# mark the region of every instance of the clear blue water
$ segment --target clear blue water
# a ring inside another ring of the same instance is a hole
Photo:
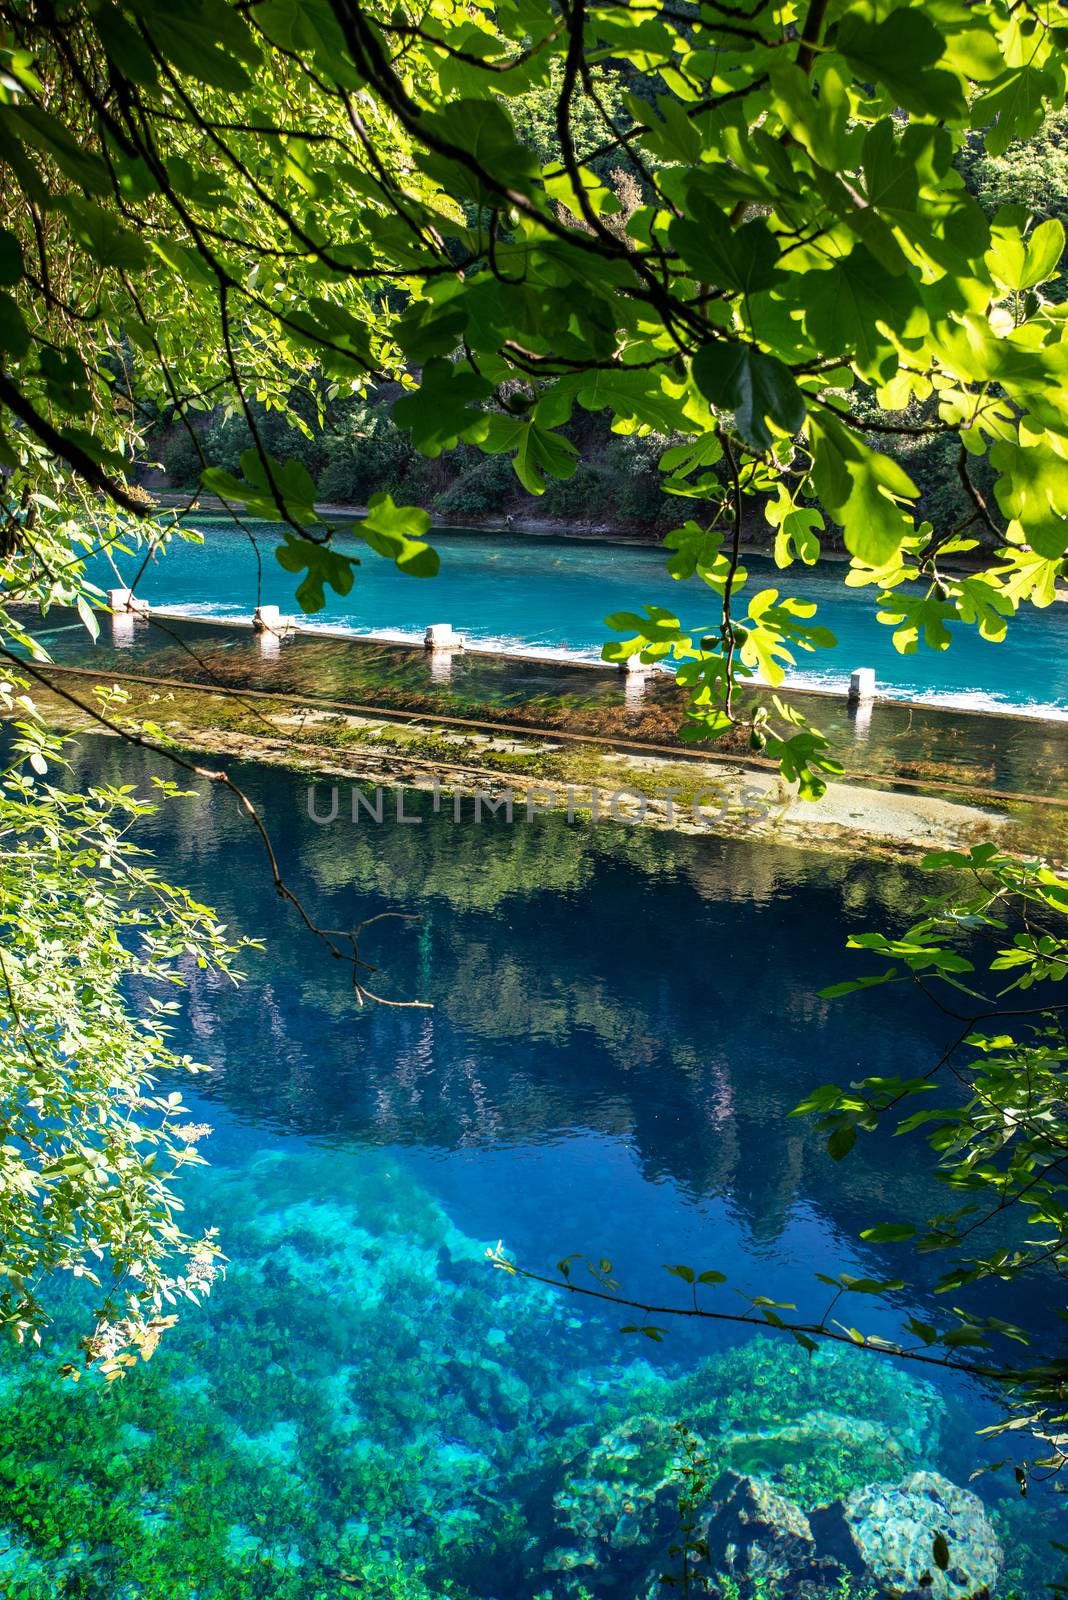
[[[107,1493],[145,1529],[138,1548],[189,1569],[156,1591],[135,1586],[113,1540],[82,1589],[57,1587],[89,1559],[67,1549],[42,1557],[28,1528],[15,1526],[14,1548],[58,1586],[40,1594],[281,1597],[332,1600],[354,1591],[335,1574],[403,1568],[414,1587],[369,1591],[416,1596],[415,1571],[436,1595],[449,1580],[486,1600],[578,1597],[575,1497],[589,1493],[590,1452],[680,1417],[702,1432],[718,1462],[753,1464],[808,1503],[923,1465],[961,1484],[991,1450],[973,1435],[993,1414],[991,1397],[961,1382],[926,1382],[855,1351],[812,1360],[782,1339],[684,1322],[658,1344],[619,1332],[626,1315],[508,1280],[483,1259],[495,1241],[540,1272],[573,1250],[611,1259],[624,1293],[674,1299],[667,1262],[727,1272],[721,1303],[736,1304],[735,1288],[822,1310],[816,1271],[919,1277],[911,1289],[858,1305],[865,1327],[891,1332],[909,1313],[936,1314],[935,1264],[857,1238],[872,1221],[917,1219],[938,1203],[924,1164],[887,1139],[869,1138],[844,1163],[831,1162],[815,1129],[786,1115],[810,1084],[933,1061],[945,1044],[946,1021],[919,1002],[875,990],[832,1004],[815,992],[850,968],[845,931],[896,922],[917,890],[913,868],[807,855],[743,840],[695,839],[548,817],[514,827],[459,825],[415,805],[420,825],[316,827],[307,817],[305,784],[284,773],[248,767],[240,772],[277,840],[283,870],[323,922],[336,928],[383,910],[418,911],[419,923],[381,922],[365,953],[383,967],[385,993],[433,1001],[433,1010],[354,1009],[346,978],[270,891],[252,835],[220,793],[178,801],[143,831],[165,868],[267,944],[238,991],[194,971],[176,1042],[213,1069],[197,1105],[216,1130],[205,1149],[213,1165],[191,1182],[191,1220],[217,1222],[232,1266],[204,1310],[187,1309],[159,1354],[92,1415],[106,1437],[99,1468],[70,1417],[51,1424],[59,1504]],[[1003,1595],[1037,1596],[1058,1566],[1046,1540],[1063,1535],[1048,1503],[1023,1503],[1002,1473],[977,1484],[1010,1557]],[[643,1548],[601,1545],[598,1566],[578,1572],[594,1595],[631,1600]],[[86,746],[77,776],[134,781],[151,769],[103,741]],[[1053,1282],[1030,1290],[1027,1320],[1053,1340],[1062,1296]],[[9,1377],[0,1393],[9,1429],[41,1402]],[[1013,1317],[1012,1294],[992,1294],[987,1308]]]
[[[429,622],[449,621],[473,641],[505,648],[519,644],[581,656],[597,656],[608,634],[605,616],[651,603],[671,609],[687,623],[713,628],[718,614],[715,598],[697,582],[681,584],[668,577],[659,550],[569,539],[437,530],[433,537],[443,559],[436,579],[414,580],[366,550],[353,590],[343,599],[328,591],[327,606],[314,621],[358,630],[421,636]],[[839,641],[834,651],[800,655],[792,680],[809,686],[841,687],[856,666],[873,666],[881,694],[953,705],[1035,711],[1068,716],[1068,607],[1059,603],[1041,612],[1026,606],[1012,621],[1007,639],[998,645],[983,642],[974,629],[957,628],[949,651],[900,656],[893,648],[890,629],[876,621],[875,589],[846,590],[837,565],[817,575],[799,566],[780,573],[769,559],[750,557],[750,594],[768,586],[818,603],[817,621],[831,628]],[[205,547],[177,544],[147,571],[138,591],[152,603],[184,607],[211,616],[248,616],[257,601],[257,560],[249,540],[224,519],[193,518],[206,537]],[[294,613],[294,579],[273,559],[278,528],[253,523],[262,554],[262,601]],[[94,573],[103,585],[116,580],[102,560]],[[124,579],[132,576],[140,560],[120,558]]]

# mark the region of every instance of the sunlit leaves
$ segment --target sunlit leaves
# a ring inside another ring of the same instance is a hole
[[[844,582],[871,585],[899,649],[944,648],[961,625],[995,642],[1020,603],[1052,603],[1068,546],[1068,321],[1054,299],[1065,239],[1059,223],[1000,212],[991,226],[957,170],[963,140],[992,151],[1029,132],[1064,92],[1064,7],[1026,17],[1001,1],[975,9],[848,3],[802,18],[697,8],[691,17],[617,6],[588,7],[573,37],[567,11],[533,0],[489,10],[431,5],[415,26],[400,10],[267,0],[255,6],[106,1],[63,14],[108,80],[107,115],[35,12],[33,51],[5,50],[0,110],[14,182],[44,220],[41,245],[26,207],[13,209],[0,244],[0,351],[20,406],[2,419],[4,470],[32,468],[81,510],[122,492],[122,474],[145,444],[140,422],[222,405],[308,429],[307,401],[321,426],[333,396],[394,384],[396,422],[429,458],[468,445],[510,456],[523,489],[534,496],[574,474],[590,411],[617,434],[662,436],[663,487],[694,513],[666,542],[670,575],[700,581],[710,609],[699,627],[655,610],[625,618],[607,659],[672,660],[692,697],[686,737],[734,728],[804,796],[817,795],[834,766],[822,735],[772,696],[733,697],[734,684],[777,679],[828,639],[787,592],[749,593],[739,540],[761,514],[774,529],[776,564],[818,563],[825,533],[840,527],[855,562]],[[288,528],[281,549],[309,606],[352,581],[352,563],[315,512],[315,482],[301,463],[272,458],[264,434],[239,471],[209,470],[204,487]],[[961,489],[972,515],[957,531],[916,522],[917,484],[901,466],[910,434],[997,478],[993,498]],[[407,573],[430,574],[435,562],[416,511],[376,499],[358,536]],[[109,108],[137,104],[136,126]]]
[[[310,614],[321,610],[325,604],[325,588],[329,586],[342,597],[350,592],[353,585],[356,559],[325,544],[288,533],[285,542],[275,549],[276,559],[285,570],[293,574],[306,573],[294,592],[303,611]],[[389,542],[383,539],[390,553]]]
[[[873,565],[881,565],[895,553],[911,530],[914,522],[902,502],[916,497],[917,489],[896,460],[869,447],[826,410],[810,418],[809,430],[814,452],[813,484],[822,502],[843,529],[846,546],[854,554]]]
[[[422,510],[413,506],[396,506],[389,494],[380,493],[371,497],[366,516],[354,531],[367,542],[377,554],[393,560],[401,571],[416,577],[432,577],[438,572],[440,564],[439,553],[422,538],[430,530],[431,518]]]
[[[894,958],[897,967],[839,990],[892,979],[901,965],[920,976],[924,988],[961,1026],[941,1056],[914,1077],[865,1078],[846,1087],[826,1085],[810,1093],[794,1114],[816,1116],[835,1158],[846,1156],[860,1134],[882,1127],[927,1139],[938,1174],[955,1200],[920,1227],[886,1220],[866,1227],[860,1236],[871,1245],[907,1244],[921,1252],[942,1254],[948,1262],[935,1287],[944,1296],[999,1280],[1024,1284],[1031,1275],[1068,1262],[1068,1192],[1060,1159],[1068,1061],[1061,1019],[1040,994],[1030,1012],[1016,995],[1006,1001],[1005,977],[1016,992],[1068,978],[1068,891],[1061,876],[1046,866],[1013,858],[987,842],[965,851],[935,851],[923,862],[945,885],[924,899],[920,920],[898,938],[874,932],[852,936],[849,944],[874,956]],[[910,1318],[909,1330],[924,1351],[939,1346],[951,1355],[985,1349],[1004,1339],[1028,1343],[1028,1330],[953,1302],[947,1327]],[[1015,1379],[1010,1412],[987,1432],[1027,1429],[1046,1442],[1050,1407],[1062,1408],[1063,1367],[1032,1358]],[[984,1219],[1007,1219],[1015,1212],[1019,1226],[988,1230]],[[865,1287],[843,1275],[836,1281],[853,1291]]]
[[[994,156],[1002,154],[1015,139],[1023,139],[1036,132],[1042,121],[1047,103],[1057,90],[1057,81],[1053,73],[1030,63],[1024,63],[1007,72],[993,87],[978,96],[973,103],[971,112],[973,127],[986,129],[986,149]]]
[[[481,206],[505,199],[510,190],[529,190],[539,167],[532,152],[518,141],[511,120],[502,105],[489,97],[461,99],[426,114],[425,129],[433,145],[418,156],[423,170],[437,179],[450,194],[462,196]]]
[[[990,461],[1000,475],[995,483],[995,494],[1002,513],[1016,525],[1019,543],[1027,542],[1040,556],[1053,560],[1060,559],[1068,548],[1068,460],[1039,436],[1031,439],[1027,445],[1000,439],[990,450]]]
[[[821,548],[818,535],[825,525],[823,514],[814,507],[799,507],[794,504],[785,486],[781,484],[778,498],[766,500],[764,511],[766,519],[776,530],[774,557],[776,566],[782,569],[789,567],[795,559],[799,559],[806,565],[814,565],[819,557]]]
[[[470,370],[439,357],[427,361],[418,390],[399,397],[393,408],[394,419],[400,427],[410,429],[414,444],[426,455],[436,457],[445,449],[452,448],[463,439],[475,439],[486,435],[488,420],[485,412],[474,409],[473,403],[487,398],[493,389],[489,381]]]
[[[986,261],[997,282],[1007,289],[1018,291],[1034,287],[1054,277],[1059,268],[1065,247],[1065,229],[1058,218],[1050,218],[1041,223],[1027,236],[1021,223],[1028,219],[1019,215],[1020,208],[1013,207],[1004,209],[994,220],[991,232],[991,247],[986,256]]]
[[[68,1273],[94,1285],[94,1317],[84,1332],[84,1358],[111,1379],[150,1354],[173,1319],[166,1306],[206,1295],[220,1262],[213,1236],[193,1240],[181,1231],[177,1166],[202,1161],[194,1146],[204,1129],[191,1125],[175,1075],[198,1071],[193,1063],[174,1054],[167,1041],[177,1005],[160,991],[180,989],[189,965],[226,977],[236,952],[208,910],[160,878],[129,838],[130,825],[154,808],[130,786],[73,791],[49,777],[66,763],[61,744],[42,727],[28,698],[8,679],[0,687],[0,705],[22,713],[13,743],[15,759],[0,787],[0,910],[5,930],[2,985],[7,1023],[0,1032],[0,1082],[6,1121],[0,1180],[0,1253],[5,1281],[0,1327],[19,1341],[36,1339],[57,1308],[57,1279]],[[176,799],[177,786],[161,778],[157,795]],[[144,997],[135,1016],[126,997],[131,987]],[[108,692],[108,711],[121,716],[120,695]]]
[[[747,294],[770,288],[785,276],[778,265],[779,247],[764,218],[756,218],[737,228],[720,208],[696,186],[691,190],[688,216],[672,221],[669,232],[670,241],[694,276],[707,283]]]
[[[945,39],[933,21],[912,6],[901,6],[889,12],[880,22],[872,22],[867,8],[857,8],[844,14],[833,36],[836,47],[862,75],[885,87],[893,104],[941,118],[962,115],[965,105],[963,84],[954,72],[935,66],[945,52]]]
[[[155,50],[180,71],[228,92],[239,93],[252,87],[249,69],[255,69],[261,62],[261,52],[242,12],[233,7],[219,7],[210,0],[191,0],[183,5],[180,14],[165,0],[138,0],[137,10],[151,38]]]
[[[781,683],[785,667],[795,662],[792,646],[809,651],[819,648],[831,648],[836,643],[835,636],[827,629],[809,622],[818,610],[814,602],[804,602],[788,597],[780,600],[779,592],[773,588],[760,591],[749,602],[740,650],[742,660],[760,674],[767,683],[774,685]]]
[[[265,520],[276,521],[288,519],[297,524],[306,524],[316,520],[314,482],[302,463],[293,458],[283,462],[254,448],[241,453],[240,462],[245,477],[240,479],[220,468],[206,468],[201,475],[202,487],[223,498],[246,506],[251,514]]]
[[[807,273],[804,293],[806,326],[817,348],[842,350],[854,358],[859,371],[873,380],[891,376],[899,357],[884,328],[903,336],[913,319],[921,331],[925,318],[919,314],[921,303],[916,284],[908,273],[890,273],[866,245],[860,243],[826,270]]]
[[[577,450],[571,441],[559,434],[543,428],[534,420],[495,415],[487,419],[486,430],[480,442],[487,453],[511,453],[516,474],[528,493],[539,495],[545,491],[545,474],[557,479],[566,479],[572,476],[577,465]]]

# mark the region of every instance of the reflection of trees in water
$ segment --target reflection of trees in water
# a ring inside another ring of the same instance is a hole
[[[674,836],[628,826],[570,826],[556,817],[508,826],[456,827],[447,819],[414,827],[315,827],[304,812],[305,780],[276,771],[243,768],[239,776],[261,803],[284,864],[323,919],[337,928],[381,909],[419,910],[421,924],[384,923],[375,950],[399,991],[434,1000],[432,1013],[354,1008],[344,973],[323,957],[273,895],[251,835],[223,795],[169,804],[149,832],[166,871],[183,877],[233,925],[264,937],[267,949],[246,962],[251,981],[235,992],[193,969],[179,1043],[215,1069],[204,1089],[247,1119],[345,1141],[444,1148],[538,1142],[583,1128],[627,1141],[648,1181],[670,1180],[695,1199],[723,1195],[752,1240],[777,1239],[800,1199],[817,1207],[852,1235],[885,1212],[888,1194],[902,1219],[934,1208],[934,1186],[921,1168],[900,1171],[888,1138],[868,1137],[841,1167],[829,1161],[817,1130],[787,1115],[813,1083],[929,1063],[942,1045],[937,1016],[881,989],[840,1002],[820,1001],[817,990],[850,967],[843,948],[846,928],[897,921],[917,878],[914,869],[804,853],[751,841]],[[132,782],[131,767],[149,765],[96,740],[92,768]]]

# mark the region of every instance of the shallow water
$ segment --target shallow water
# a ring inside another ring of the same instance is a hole
[[[299,696],[300,700],[458,718],[665,746],[677,745],[686,702],[669,674],[659,674],[638,685],[611,669],[563,661],[536,661],[470,651],[440,657],[408,646],[298,635],[264,642],[245,628],[159,617],[118,620],[118,633],[106,619],[95,644],[73,610],[56,610],[42,623],[27,619],[55,663],[100,671]],[[853,709],[839,696],[794,690],[788,697],[829,738],[834,757],[857,778],[895,776],[927,784],[1058,797],[1068,796],[1068,722],[884,701]]]
[[[692,625],[713,628],[719,619],[715,597],[697,581],[680,584],[666,574],[662,551],[561,538],[436,530],[432,537],[442,556],[441,570],[433,581],[414,580],[365,550],[353,590],[344,599],[328,591],[326,608],[316,618],[324,624],[421,636],[429,622],[445,620],[472,639],[506,648],[521,644],[565,654],[597,657],[608,634],[603,618],[619,610],[640,610],[644,602],[664,606]],[[839,642],[834,652],[800,653],[792,680],[818,686],[843,686],[854,667],[870,665],[884,694],[951,705],[1035,710],[1068,717],[1068,609],[1059,603],[1042,612],[1023,607],[1000,645],[986,643],[971,629],[957,627],[950,650],[901,656],[893,648],[890,629],[876,622],[876,590],[844,588],[844,568],[834,565],[817,574],[799,566],[780,573],[767,558],[748,557],[749,594],[768,587],[818,603],[817,621],[831,628]],[[251,523],[262,558],[262,587],[258,586],[257,549],[228,519],[196,516],[189,520],[205,533],[205,547],[177,543],[145,573],[138,592],[152,603],[185,607],[212,616],[247,616],[258,602],[278,604],[284,612],[296,611],[293,577],[280,567],[272,554],[279,539],[277,526]],[[93,573],[106,588],[117,581],[102,559]],[[140,567],[140,557],[118,558],[126,581]]]
[[[539,1272],[573,1251],[610,1259],[625,1294],[684,1304],[665,1262],[727,1273],[707,1303],[738,1307],[737,1289],[822,1311],[817,1271],[919,1277],[912,1288],[852,1307],[851,1320],[888,1333],[912,1312],[937,1316],[934,1263],[856,1237],[871,1222],[917,1218],[936,1202],[923,1162],[874,1137],[836,1165],[809,1124],[785,1115],[812,1083],[934,1060],[946,1043],[944,1018],[879,989],[831,1003],[816,991],[854,969],[844,933],[899,921],[917,890],[914,869],[814,857],[743,840],[694,839],[552,817],[479,826],[411,805],[419,824],[312,824],[302,783],[285,773],[241,768],[279,847],[283,871],[329,927],[392,909],[421,919],[378,923],[364,953],[383,968],[383,993],[433,1001],[433,1011],[354,1007],[346,979],[270,890],[252,836],[220,793],[176,802],[144,831],[167,870],[267,944],[236,991],[194,972],[176,1043],[213,1069],[195,1106],[214,1125],[209,1170],[191,1182],[191,1221],[218,1223],[232,1267],[204,1310],[189,1309],[152,1363],[103,1397],[9,1374],[0,1393],[0,1517],[14,1529],[7,1567],[45,1585],[10,1595],[343,1597],[355,1571],[372,1592],[414,1598],[453,1582],[488,1600],[594,1595],[627,1600],[664,1547],[618,1543],[610,1563],[586,1568],[590,1509],[617,1491],[642,1496],[641,1474],[677,1417],[700,1434],[714,1460],[768,1473],[807,1505],[926,1466],[961,1484],[990,1449],[973,1432],[994,1415],[991,1398],[959,1382],[924,1382],[857,1351],[811,1359],[782,1337],[683,1321],[657,1342],[619,1332],[628,1315],[505,1278],[483,1259],[495,1241]],[[1064,1536],[1048,1502],[1023,1503],[1001,1473],[978,1481],[1011,1563],[999,1594],[1035,1596],[1058,1568],[1047,1539]],[[20,1516],[16,1482],[37,1471],[61,1514],[51,1554]],[[131,781],[149,770],[132,753],[87,742],[76,776]],[[1053,1340],[1062,1297],[1052,1283],[1029,1292],[1028,1321]],[[1013,1316],[1012,1295],[991,1294],[988,1310]]]

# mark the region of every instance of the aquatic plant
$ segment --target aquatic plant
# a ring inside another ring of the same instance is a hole
[[[909,1467],[937,1457],[944,1402],[930,1382],[899,1374],[853,1350],[825,1348],[810,1354],[771,1336],[758,1336],[701,1365],[677,1384],[672,1401],[704,1437],[718,1440],[723,1463],[772,1477],[805,1507],[837,1499],[861,1483],[898,1476]]]
[[[358,1590],[374,1600],[429,1600],[547,1593],[623,1597],[622,1578],[689,1567],[696,1576],[708,1494],[745,1435],[775,1436],[766,1481],[808,1504],[870,1481],[877,1456],[862,1426],[882,1417],[908,1462],[937,1467],[948,1413],[929,1386],[897,1381],[858,1354],[806,1356],[766,1337],[720,1352],[681,1374],[636,1357],[611,1324],[580,1320],[547,1289],[511,1290],[484,1263],[485,1242],[469,1238],[394,1158],[284,1144],[196,1174],[191,1209],[225,1216],[232,1263],[201,1324],[187,1323],[127,1384],[63,1386],[48,1355],[8,1357],[0,1371],[0,1585],[5,1600],[333,1600]],[[1021,1592],[1030,1595],[1041,1564],[1041,1525],[1026,1509],[1011,1526],[1015,1542],[1032,1553]],[[821,1412],[851,1419],[855,1450],[845,1428],[814,1452],[806,1420]],[[718,1578],[708,1593],[730,1595]]]

